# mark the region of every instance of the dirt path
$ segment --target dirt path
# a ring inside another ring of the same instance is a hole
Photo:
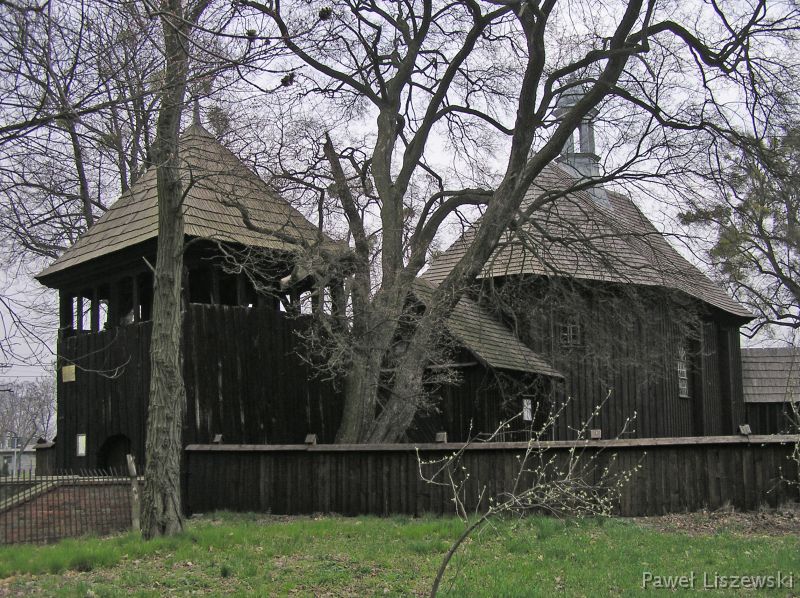
[[[635,522],[645,528],[669,532],[682,532],[691,535],[705,535],[723,532],[730,532],[745,535],[767,535],[771,536],[788,535],[800,535],[800,504],[794,504],[775,509],[769,509],[753,512],[739,512],[732,510],[704,511],[684,514],[673,514],[661,516],[630,518]]]

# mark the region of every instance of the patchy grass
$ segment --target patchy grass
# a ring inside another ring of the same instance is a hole
[[[71,540],[44,547],[18,546],[0,547],[0,595],[95,596],[230,595],[234,596],[295,594],[303,596],[425,595],[443,554],[463,527],[459,520],[426,518],[284,518],[249,515],[219,514],[192,520],[183,536],[146,543],[130,534],[104,539]],[[754,535],[750,530],[714,531],[701,535],[666,531],[623,520],[560,521],[542,517],[532,517],[519,521],[501,521],[477,534],[453,563],[442,594],[454,596],[600,596],[640,593],[643,570],[663,575],[697,574],[701,584],[702,574],[743,575],[794,573],[795,590],[775,590],[775,595],[800,594],[800,538],[795,534]]]

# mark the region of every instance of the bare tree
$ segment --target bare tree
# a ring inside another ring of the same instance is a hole
[[[674,11],[654,2],[632,1],[598,6],[580,2],[501,3],[464,1],[452,2],[353,3],[343,0],[323,7],[242,0],[243,14],[269,17],[261,36],[271,38],[284,52],[280,87],[285,89],[285,113],[307,121],[330,132],[317,142],[318,151],[298,157],[308,168],[281,168],[287,186],[303,187],[319,201],[320,211],[342,216],[354,251],[346,287],[349,322],[346,341],[333,352],[343,364],[345,404],[339,442],[382,442],[399,440],[425,401],[425,366],[443,328],[440,324],[481,269],[505,232],[555,198],[547,193],[519,208],[532,183],[587,119],[606,116],[607,131],[616,133],[617,159],[594,182],[679,172],[694,162],[687,141],[706,151],[718,138],[737,135],[731,121],[736,111],[715,100],[720,93],[734,96],[754,127],[763,124],[772,101],[764,86],[781,87],[776,67],[793,69],[787,53],[777,60],[765,44],[793,44],[798,14],[793,7],[767,9],[765,2],[721,8],[717,5],[682,6]],[[412,285],[447,226],[470,211],[482,213],[472,244],[436,291],[423,316],[404,327]],[[571,96],[570,108],[553,113],[558,97]]]
[[[185,3],[181,0],[163,0],[155,11],[160,21],[164,53],[164,72],[161,84],[155,139],[152,149],[152,161],[157,170],[158,222],[157,257],[154,269],[152,328],[150,356],[151,368],[145,453],[146,463],[142,510],[142,528],[145,538],[175,534],[183,529],[180,484],[180,466],[183,446],[181,436],[186,399],[183,377],[181,296],[184,246],[184,196],[190,187],[198,183],[183,167],[179,153],[181,119],[187,100],[187,92],[191,82],[203,88],[221,71],[242,65],[250,58],[253,49],[251,35],[231,35],[233,43],[223,47],[218,40],[227,36],[225,28],[230,19],[225,9],[211,6],[210,0],[197,0]],[[207,21],[201,21],[205,12],[211,15]]]
[[[9,7],[1,7],[0,44],[4,50],[0,59],[0,114],[7,131],[0,138],[0,242],[3,248],[2,266],[9,275],[2,282],[0,315],[12,330],[0,345],[0,351],[19,361],[36,362],[50,343],[45,341],[55,327],[50,292],[26,287],[24,279],[42,268],[45,260],[55,258],[99,217],[114,198],[141,174],[150,142],[161,61],[160,49],[154,42],[152,21],[133,4],[105,3],[84,4],[63,0],[43,4],[40,10],[24,11]],[[50,305],[46,314],[37,314],[44,305]]]
[[[11,440],[13,447],[22,451],[38,438],[51,439],[54,432],[56,402],[54,381],[50,378],[44,378],[27,382],[15,382],[0,390],[0,439]],[[13,470],[19,467],[18,456],[15,452],[15,459],[12,465]]]
[[[180,487],[181,435],[186,398],[182,374],[182,351],[181,282],[183,263],[184,225],[182,204],[184,187],[178,150],[181,116],[185,102],[190,59],[191,35],[209,2],[203,0],[184,6],[182,0],[165,0],[159,8],[165,52],[165,70],[153,152],[157,173],[158,209],[158,243],[154,277],[153,323],[151,345],[151,373],[147,420],[145,480],[142,504],[142,530],[145,538],[176,534],[183,529]]]
[[[714,240],[707,252],[712,265],[720,274],[731,291],[759,317],[749,331],[752,336],[765,326],[792,331],[800,330],[800,196],[797,191],[800,180],[800,132],[795,126],[786,126],[764,141],[751,138],[732,148],[728,154],[720,156],[721,168],[715,181],[717,193],[691,202],[681,217],[684,224],[696,225],[710,231]]]

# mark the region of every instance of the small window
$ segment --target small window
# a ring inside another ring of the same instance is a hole
[[[98,321],[100,331],[101,330],[106,330],[112,325],[108,318],[109,312],[109,304],[108,300],[102,299],[104,300],[99,300],[98,307],[99,316]]]
[[[581,329],[580,322],[577,316],[568,316],[560,325],[560,342],[563,347],[576,347],[581,345]]]
[[[522,400],[522,417],[523,421],[530,422],[533,420],[533,414],[532,399],[524,398]]]
[[[678,391],[679,397],[687,398],[690,396],[689,391],[689,377],[687,352],[685,347],[681,346],[678,351],[678,354],[676,362],[678,385]]]
[[[76,451],[76,456],[80,457],[84,457],[86,454],[86,434],[77,434]]]
[[[299,301],[299,305],[300,313],[306,315],[311,315],[314,310],[312,293],[309,290],[300,294]]]

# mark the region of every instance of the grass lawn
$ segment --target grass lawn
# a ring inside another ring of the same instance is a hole
[[[233,595],[378,596],[426,595],[443,553],[463,528],[457,519],[296,517],[284,518],[253,515],[218,514],[191,520],[185,535],[146,543],[130,534],[104,539],[75,540],[44,547],[22,546],[0,547],[0,595],[91,596]],[[627,520],[560,521],[539,516],[517,521],[502,521],[480,532],[453,563],[442,593],[449,596],[599,596],[640,594],[643,570],[666,576],[697,573],[697,588],[702,588],[702,573],[728,575],[794,574],[794,589],[781,589],[766,593],[778,596],[800,596],[800,538],[795,532],[766,534],[722,526],[708,533],[694,533],[694,523],[679,526],[688,531],[669,532]],[[729,589],[716,595],[737,595]]]

